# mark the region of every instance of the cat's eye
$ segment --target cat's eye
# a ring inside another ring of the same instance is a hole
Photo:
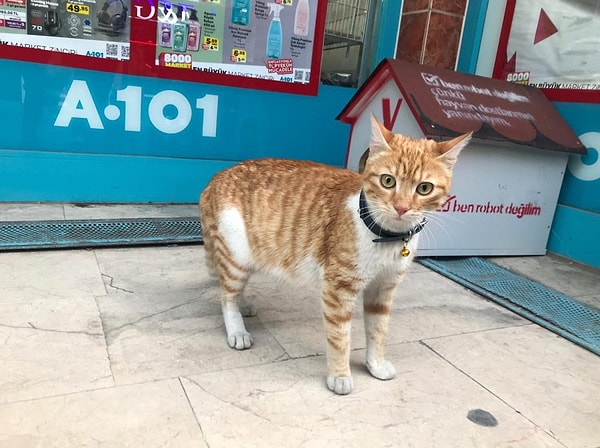
[[[425,196],[431,193],[432,192],[434,187],[432,183],[428,182],[423,182],[419,184],[418,185],[416,189],[416,190],[419,195]]]
[[[394,177],[388,174],[384,174],[380,177],[380,181],[381,185],[385,188],[392,188],[396,185],[396,181]]]

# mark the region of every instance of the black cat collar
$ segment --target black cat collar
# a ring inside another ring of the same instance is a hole
[[[421,231],[425,226],[427,222],[425,218],[415,226],[408,231],[399,233],[389,231],[384,229],[375,222],[369,209],[364,195],[364,191],[361,190],[359,202],[359,215],[369,230],[378,237],[372,241],[378,243],[384,242],[403,241],[406,245],[413,236]],[[402,250],[402,256],[408,256],[410,253],[405,246]],[[407,251],[406,255],[403,254]]]

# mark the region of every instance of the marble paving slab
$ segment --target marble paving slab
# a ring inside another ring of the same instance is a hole
[[[189,404],[185,393],[178,378],[162,381],[98,390],[0,406],[0,447],[21,448],[42,447],[46,448],[97,447],[115,448],[128,447],[160,448],[165,447],[181,448],[194,447],[201,448],[208,447]]]
[[[562,443],[570,448],[583,447],[594,448],[600,446],[600,357],[593,354],[540,327],[534,325],[526,327],[511,328],[431,340],[425,342],[447,360],[517,410],[525,417],[551,433]]]
[[[264,447],[268,446],[337,447],[440,447],[448,448],[491,447],[562,447],[560,443],[419,343],[390,346],[389,359],[396,363],[399,375],[391,381],[382,381],[372,378],[362,368],[355,368],[355,391],[347,396],[336,396],[326,392],[322,356],[191,376],[182,379],[208,444],[212,447]],[[482,410],[491,414],[498,421],[495,427],[480,426],[466,418],[472,410]],[[353,364],[357,366],[364,355],[360,352],[353,352]]]

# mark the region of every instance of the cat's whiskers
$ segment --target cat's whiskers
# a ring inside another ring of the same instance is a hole
[[[398,226],[393,224],[395,224],[390,216],[388,211],[384,207],[380,207],[375,210],[374,218],[377,223],[383,228],[390,231],[398,231]]]
[[[453,237],[452,233],[448,231],[447,226],[447,221],[446,216],[442,217],[442,212],[427,212],[427,219],[437,228],[443,231],[448,240],[452,243],[453,241]],[[437,242],[435,236],[436,234],[433,228],[425,228],[426,232],[425,234],[429,239],[426,241],[433,244],[428,244],[429,247],[437,247]]]
[[[432,222],[433,223],[440,225],[444,224],[444,219],[442,219],[438,213],[434,212],[427,212],[426,215],[428,220]]]
[[[432,247],[432,242],[435,242],[435,237],[433,233],[432,233],[430,229],[425,228],[422,233],[421,240],[419,246],[422,246],[424,241],[425,242],[427,246]]]
[[[422,237],[424,241],[428,247],[435,247],[437,246],[436,235],[434,231],[433,231],[431,227],[425,227],[422,233]],[[435,220],[430,220],[431,222],[435,222]]]
[[[375,207],[370,207],[363,210],[359,210],[360,217],[363,218],[366,216],[371,215],[372,219],[373,219],[372,223],[368,227],[372,232],[374,225],[378,225],[385,228],[385,214],[377,204]]]
[[[382,205],[376,205],[375,209],[371,210],[373,217],[382,228],[392,231],[407,231],[417,223],[413,224],[407,222],[401,222],[395,218],[395,211],[391,213],[390,209]],[[421,218],[417,219],[414,221],[420,222]]]
[[[444,212],[432,211],[434,212],[428,212],[428,216],[432,216],[433,218],[442,222],[447,223],[451,221],[460,225],[465,225],[465,221],[457,214],[451,214]]]

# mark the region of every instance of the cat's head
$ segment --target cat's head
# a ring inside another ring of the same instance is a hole
[[[453,170],[458,154],[471,140],[471,133],[465,134],[448,141],[438,142],[428,139],[416,139],[393,133],[382,125],[373,115],[371,121],[372,133],[369,149],[361,159],[359,170],[363,177],[363,188],[369,209],[376,222],[385,229],[392,231],[405,231],[420,222],[426,213],[437,210],[445,201],[450,191]]]

